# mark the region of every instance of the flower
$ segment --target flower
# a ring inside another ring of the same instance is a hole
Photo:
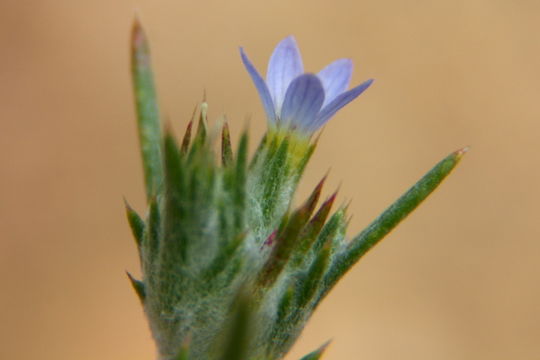
[[[304,73],[303,65],[299,49],[293,36],[289,36],[280,42],[274,50],[269,62],[265,81],[251,62],[241,47],[240,52],[242,60],[257,89],[270,124],[279,127],[283,126],[298,130],[305,134],[310,135],[322,126],[339,110],[357,97],[371,85],[373,78],[349,90],[348,89],[353,67],[351,59],[338,59],[327,66],[317,74]]]

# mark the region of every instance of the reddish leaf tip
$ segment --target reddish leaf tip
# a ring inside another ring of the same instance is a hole
[[[132,44],[134,48],[138,50],[147,44],[146,35],[143,28],[138,16],[136,15],[134,18],[132,26]]]
[[[336,198],[339,191],[339,189],[338,189],[326,200],[325,201],[321,207],[326,206],[331,207],[333,204]]]
[[[470,149],[470,146],[466,146],[454,152],[454,155],[459,159],[465,155]]]
[[[319,182],[314,189],[312,193],[308,199],[303,207],[307,209],[307,210],[310,215],[316,205],[320,196],[323,187],[327,177],[327,175],[325,175]]]

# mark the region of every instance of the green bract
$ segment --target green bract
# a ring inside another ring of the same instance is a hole
[[[201,104],[196,115],[189,123],[182,141],[177,141],[170,130],[161,131],[147,43],[139,24],[134,24],[132,67],[138,118],[138,125],[145,178],[148,209],[143,218],[127,205],[127,215],[139,250],[142,272],[142,281],[129,277],[142,303],[162,360],[184,359],[209,360],[264,360],[281,359],[291,347],[320,301],[357,260],[381,239],[431,193],[459,161],[464,151],[455,152],[444,159],[361,233],[349,241],[345,237],[347,222],[346,208],[342,206],[332,213],[335,193],[319,203],[324,179],[316,187],[309,198],[297,207],[292,206],[291,201],[306,164],[315,148],[315,143],[293,131],[269,129],[252,157],[248,156],[248,133],[242,134],[238,145],[233,148],[226,123],[218,140],[207,131],[206,103]],[[319,359],[326,345],[303,358]],[[222,148],[218,157],[213,148],[219,139]]]

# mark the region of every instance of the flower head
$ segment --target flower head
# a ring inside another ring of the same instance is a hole
[[[373,80],[368,80],[349,90],[348,89],[352,73],[352,61],[348,59],[338,59],[327,66],[317,74],[305,73],[299,49],[293,36],[288,36],[276,46],[269,62],[265,81],[240,47],[242,60],[256,87],[271,125],[296,129],[305,134],[310,135],[322,126],[339,110],[357,97],[370,86]]]

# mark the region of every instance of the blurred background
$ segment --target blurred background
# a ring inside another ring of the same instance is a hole
[[[355,62],[354,85],[372,76],[377,81],[364,95],[341,111],[326,127],[298,194],[303,198],[329,168],[328,193],[341,184],[341,201],[352,200],[350,236],[355,234],[445,155],[468,144],[471,150],[456,170],[432,197],[357,265],[322,304],[288,359],[293,360],[333,338],[325,359],[475,359],[540,359],[540,235],[538,214],[540,170],[540,43],[539,39],[540,5],[539,1],[471,0],[435,1],[334,0],[270,1],[240,0],[221,1],[165,0],[143,1],[4,0],[0,2],[0,272],[2,279],[0,302],[0,359],[148,360],[156,353],[139,303],[123,271],[139,274],[136,250],[124,214],[123,195],[141,212],[145,210],[142,178],[129,73],[128,39],[135,8],[145,26],[151,43],[162,112],[177,130],[183,128],[205,89],[213,119],[225,113],[236,135],[246,124],[247,116],[254,140],[266,129],[262,108],[254,88],[239,59],[238,46],[242,45],[262,72],[273,48],[285,35],[294,34],[302,50],[306,69],[316,72],[334,59],[347,56]]]

